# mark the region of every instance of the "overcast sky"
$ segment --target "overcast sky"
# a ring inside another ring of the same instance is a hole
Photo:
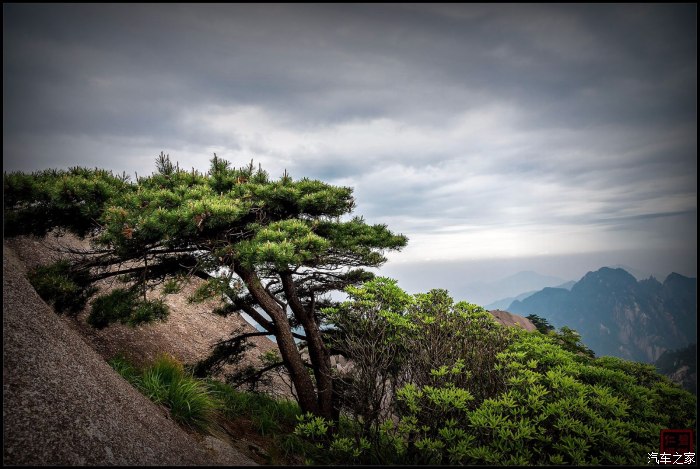
[[[419,275],[422,268],[441,266],[431,278],[438,284],[440,276],[503,277],[521,269],[573,279],[603,265],[623,264],[659,275],[674,271],[696,277],[697,263],[697,5],[655,5],[508,5],[504,4],[378,5],[213,4],[41,5],[3,4],[3,163],[5,171],[94,166],[141,175],[150,174],[161,149],[184,167],[206,170],[213,152],[240,167],[253,159],[277,178],[286,168],[294,178],[306,176],[355,188],[358,215],[409,236],[408,248],[391,256],[386,270],[398,278]]]

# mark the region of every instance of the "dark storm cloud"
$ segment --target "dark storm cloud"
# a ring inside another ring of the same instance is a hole
[[[3,161],[6,169],[30,170],[49,166],[94,165],[144,174],[153,170],[153,159],[163,149],[185,166],[205,169],[213,151],[240,166],[255,157],[275,176],[286,168],[296,176],[310,176],[354,187],[360,213],[410,235],[442,236],[445,246],[471,245],[472,233],[514,245],[513,254],[530,245],[555,244],[555,233],[546,241],[535,232],[567,233],[580,227],[581,250],[610,242],[622,250],[628,241],[640,248],[649,238],[658,244],[659,222],[668,213],[684,227],[697,207],[697,10],[695,5],[587,4],[567,5],[378,4],[304,5],[280,4],[80,4],[38,5],[4,4],[3,9]],[[666,244],[687,243],[686,236],[674,235]],[[522,233],[522,247],[504,232]],[[501,246],[481,246],[485,252],[502,252]],[[609,232],[625,233],[613,239]]]
[[[692,62],[694,26],[684,8],[614,7],[594,6],[505,6],[479,10],[467,18],[434,13],[430,7],[405,8],[395,5],[298,6],[294,5],[129,5],[9,5],[5,33],[12,47],[7,48],[6,73],[13,107],[28,99],[48,104],[45,125],[66,114],[64,106],[70,103],[78,122],[61,120],[66,126],[101,125],[114,130],[117,116],[140,115],[144,121],[155,122],[156,109],[199,103],[261,104],[279,112],[301,113],[301,124],[409,113],[444,121],[452,114],[498,97],[538,109],[528,115],[532,126],[556,117],[558,126],[660,120],[680,112],[692,117],[695,88]],[[143,129],[138,118],[129,120],[131,129]],[[22,121],[33,126],[37,121],[26,116]],[[79,112],[89,106],[104,112],[89,111]]]

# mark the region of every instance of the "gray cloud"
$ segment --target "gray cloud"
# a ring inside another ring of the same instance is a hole
[[[405,253],[412,259],[434,239],[443,246],[433,254],[460,248],[452,257],[495,256],[501,252],[531,256],[551,245],[557,251],[622,249],[626,246],[696,250],[692,223],[697,211],[697,11],[695,5],[545,5],[399,4],[362,5],[223,4],[35,5],[3,4],[3,162],[6,170],[85,165],[143,174],[153,171],[153,158],[163,149],[184,166],[205,169],[213,151],[240,166],[255,157],[275,176],[288,168],[293,175],[314,177],[355,188],[359,213],[409,235],[418,247]],[[663,227],[670,220],[684,230],[680,235]],[[558,248],[557,235],[570,240]]]

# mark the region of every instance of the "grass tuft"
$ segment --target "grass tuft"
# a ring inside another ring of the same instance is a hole
[[[152,364],[139,372],[124,356],[118,355],[109,361],[110,365],[134,386],[155,403],[163,405],[168,408],[173,419],[183,425],[206,432],[212,429],[222,408],[222,402],[206,383],[195,378],[185,371],[183,365],[171,356],[163,355]]]
[[[209,389],[206,384],[185,372],[182,364],[172,357],[163,355],[152,365],[145,369],[142,374],[140,385],[143,392],[156,403],[162,404],[169,408],[172,418],[182,424],[190,427],[205,430],[209,429],[214,421],[222,403]]]
[[[141,378],[139,370],[131,364],[131,363],[123,354],[119,354],[108,361],[109,365],[131,384],[135,386],[139,385]]]
[[[269,448],[271,461],[300,461],[300,457],[307,453],[306,443],[293,432],[301,411],[297,403],[289,400],[277,400],[263,394],[238,391],[225,383],[211,379],[205,380],[197,379],[177,360],[171,356],[163,354],[150,365],[141,370],[136,369],[123,355],[118,355],[109,360],[109,364],[126,379],[154,402],[168,408],[172,418],[180,424],[202,432],[207,432],[215,435],[223,429],[222,424],[227,420],[232,422],[238,420],[249,421],[255,431],[270,443],[263,445]]]

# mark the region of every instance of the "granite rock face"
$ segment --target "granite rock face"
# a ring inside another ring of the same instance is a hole
[[[165,409],[154,404],[118,375],[83,339],[78,333],[72,330],[42,301],[26,279],[23,266],[9,249],[3,247],[3,465],[251,465],[253,461],[238,452],[220,452],[208,447],[201,435],[187,433],[169,418]]]
[[[502,325],[509,326],[520,327],[526,330],[531,332],[537,330],[535,325],[528,319],[524,317],[511,313],[507,311],[497,310],[488,311],[493,315],[497,322],[501,323]]]

